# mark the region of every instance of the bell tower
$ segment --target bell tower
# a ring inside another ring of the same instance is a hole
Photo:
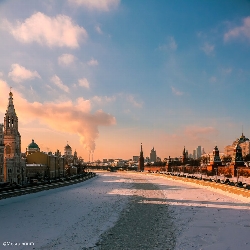
[[[10,90],[7,108],[4,119],[4,130],[3,134],[4,150],[4,177],[5,181],[16,180],[17,173],[16,169],[14,169],[10,166],[16,166],[20,167],[21,147],[21,138],[20,134],[18,130],[18,118],[16,114],[13,102],[13,94]],[[13,164],[11,163],[9,162],[13,162]]]
[[[9,94],[9,100],[7,108],[4,119],[4,138],[5,152],[4,156],[7,158],[12,158],[17,155],[20,155],[21,151],[21,138],[20,134],[18,130],[18,118],[16,114],[13,102],[13,95],[11,91]]]

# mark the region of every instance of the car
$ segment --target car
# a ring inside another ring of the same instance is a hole
[[[237,183],[236,181],[235,186],[243,188],[241,187],[243,187],[243,183],[241,181]]]

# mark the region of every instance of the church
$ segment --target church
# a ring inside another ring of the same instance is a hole
[[[79,173],[83,171],[83,159],[77,156],[76,150],[72,155],[72,148],[67,144],[64,149],[64,155],[61,154],[58,149],[55,153],[49,152],[40,152],[40,148],[33,139],[26,149],[25,155],[21,153],[21,136],[18,129],[18,118],[15,109],[13,99],[13,94],[10,90],[9,94],[8,103],[4,119],[4,123],[0,125],[0,182],[5,182],[16,183],[22,185],[28,182],[30,179],[40,177],[40,179],[49,178],[59,178],[68,174],[70,175]],[[67,168],[69,171],[66,173]],[[78,165],[78,168],[74,167]]]
[[[14,107],[13,98],[13,94],[10,90],[8,101],[8,103],[4,119],[4,124],[0,124],[0,166],[1,170],[0,175],[0,182],[6,182],[22,184],[25,180],[25,161],[21,155],[21,136],[18,130],[18,118]]]

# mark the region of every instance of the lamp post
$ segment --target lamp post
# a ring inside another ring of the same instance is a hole
[[[217,173],[218,169],[219,168],[215,168],[216,176],[216,183],[217,181],[217,177],[218,171]]]
[[[23,165],[21,169],[22,173],[22,187],[23,185],[23,178],[24,180],[23,171]]]
[[[237,183],[238,185],[239,175],[239,168],[236,168],[237,174]]]

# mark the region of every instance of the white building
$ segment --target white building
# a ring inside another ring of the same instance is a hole
[[[236,146],[237,145],[239,144],[242,150],[242,155],[245,156],[248,154],[250,154],[250,140],[244,136],[243,132],[241,136],[241,137],[235,140],[232,144],[233,145],[229,145],[225,147],[224,151],[226,156],[231,156],[231,158],[234,154],[234,150]]]

